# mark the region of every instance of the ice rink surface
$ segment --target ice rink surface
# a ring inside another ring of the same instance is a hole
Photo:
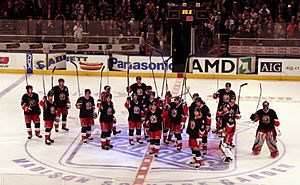
[[[242,88],[240,104],[242,119],[238,121],[235,139],[236,147],[233,151],[236,159],[230,164],[223,164],[220,158],[221,154],[218,148],[219,139],[210,132],[208,144],[208,154],[205,158],[200,170],[196,170],[188,164],[192,154],[187,147],[187,137],[184,133],[184,148],[180,153],[172,146],[161,145],[159,157],[150,162],[150,168],[144,184],[200,184],[265,184],[280,185],[284,184],[299,185],[300,159],[300,150],[299,137],[300,125],[299,121],[300,105],[300,82],[237,80],[219,80],[219,88],[223,88],[227,81],[232,82],[232,89],[238,94],[239,86],[247,81],[248,85]],[[52,132],[55,143],[50,146],[45,145],[43,139],[34,138],[28,142],[23,114],[20,104],[21,97],[25,92],[25,75],[0,74],[0,115],[1,121],[0,128],[1,132],[0,139],[0,185],[16,184],[21,185],[28,184],[32,185],[39,184],[49,185],[56,184],[85,184],[89,185],[108,184],[131,184],[139,177],[137,173],[146,153],[147,143],[140,145],[129,146],[127,134],[127,111],[124,106],[127,95],[125,91],[127,82],[125,77],[103,77],[103,85],[109,84],[112,88],[113,100],[116,109],[117,127],[122,130],[122,134],[112,137],[113,149],[109,151],[100,150],[99,127],[98,118],[93,131],[94,141],[87,144],[81,144],[80,127],[77,110],[74,105],[78,97],[76,76],[54,76],[56,84],[58,78],[65,78],[65,85],[69,88],[72,107],[69,113],[68,127],[71,128],[69,132],[62,131],[58,133]],[[262,101],[268,100],[271,107],[277,112],[281,125],[282,136],[278,138],[278,145],[280,154],[276,159],[271,159],[266,144],[259,156],[253,156],[251,152],[257,125],[249,121],[250,114],[255,112],[259,90],[259,82],[263,86]],[[211,95],[217,90],[217,80],[188,79],[187,84],[191,93],[198,92],[205,101],[213,113],[215,113],[217,104]],[[98,96],[100,77],[80,77],[80,88],[83,93],[85,88],[90,88],[96,100]],[[33,85],[34,89],[42,98],[43,92],[42,79],[40,75],[33,75],[28,78],[29,84]],[[174,95],[178,92],[178,85],[182,83],[182,79],[168,79],[168,86]],[[143,78],[143,82],[153,86],[154,92],[155,90],[152,78]],[[157,79],[159,97],[161,93],[162,79]],[[50,76],[45,76],[47,89],[50,89]],[[186,99],[189,105],[192,99],[187,95]],[[134,83],[136,78],[131,78],[129,82]]]

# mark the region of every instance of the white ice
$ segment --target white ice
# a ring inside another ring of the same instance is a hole
[[[233,163],[225,165],[220,162],[221,153],[217,149],[218,139],[211,132],[208,147],[208,153],[200,170],[195,170],[186,163],[191,157],[187,144],[187,138],[184,133],[184,148],[183,152],[176,152],[174,147],[162,144],[162,148],[158,158],[151,164],[151,168],[146,178],[146,184],[270,184],[274,185],[288,184],[299,185],[300,166],[300,145],[297,138],[300,128],[299,122],[300,104],[300,82],[268,81],[235,80],[219,80],[219,89],[228,81],[232,82],[232,88],[237,94],[240,84],[247,82],[249,84],[242,88],[240,105],[243,118],[237,124],[235,159]],[[23,114],[20,104],[21,97],[25,92],[25,75],[0,74],[0,115],[1,121],[0,128],[1,132],[0,139],[0,184],[6,185],[15,184],[21,185],[30,184],[61,184],[63,179],[65,184],[131,184],[134,180],[146,150],[146,144],[138,146],[130,147],[127,140],[127,112],[123,105],[127,95],[125,91],[127,82],[125,77],[103,77],[103,86],[108,83],[112,88],[113,99],[116,109],[116,116],[119,128],[123,130],[122,135],[111,137],[115,148],[109,151],[102,151],[99,146],[99,123],[98,118],[93,132],[95,141],[83,146],[80,141],[80,126],[78,118],[78,111],[73,104],[78,99],[76,76],[54,76],[55,84],[58,78],[64,78],[71,94],[72,107],[69,114],[69,132],[52,133],[55,143],[50,146],[45,145],[42,139],[34,138],[28,142]],[[281,155],[272,160],[265,144],[262,153],[258,156],[253,156],[251,152],[257,125],[249,121],[250,114],[255,112],[259,90],[259,82],[263,86],[262,99],[270,101],[270,108],[276,110],[280,121],[282,136],[278,138],[278,147]],[[217,90],[217,80],[188,79],[187,84],[191,93],[198,92],[205,101],[213,113],[215,113],[217,102],[210,97]],[[82,93],[85,88],[90,88],[96,100],[98,95],[100,77],[80,77],[80,89]],[[33,85],[34,91],[39,93],[41,99],[43,95],[42,79],[41,75],[33,75],[28,78],[29,84]],[[168,86],[171,91],[175,82],[183,79],[168,79]],[[143,78],[143,82],[152,86],[155,91],[152,78]],[[159,93],[161,96],[162,79],[156,79]],[[50,76],[46,76],[46,90],[50,88]],[[186,94],[186,100],[190,104],[191,98]],[[135,78],[131,78],[129,82],[134,83]],[[13,82],[17,85],[12,87]]]

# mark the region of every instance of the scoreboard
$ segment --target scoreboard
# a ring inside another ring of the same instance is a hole
[[[208,20],[208,11],[205,9],[198,7],[194,7],[190,8],[186,7],[169,7],[168,11],[167,9],[168,15],[168,21],[171,22],[203,22]]]

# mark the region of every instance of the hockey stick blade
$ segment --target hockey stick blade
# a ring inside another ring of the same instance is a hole
[[[248,85],[248,83],[243,83],[245,84],[241,84],[240,87],[242,87]]]

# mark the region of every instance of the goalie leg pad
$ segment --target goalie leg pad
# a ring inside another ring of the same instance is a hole
[[[259,154],[261,150],[263,145],[266,138],[266,133],[259,131],[257,131],[256,138],[253,146],[252,149],[254,155],[258,155]]]
[[[231,160],[235,159],[234,158],[231,150],[231,147],[225,143],[222,142],[221,147],[220,145],[221,150],[225,157],[230,159]]]
[[[268,147],[271,154],[271,158],[272,156],[273,158],[277,156],[278,155],[278,151],[276,138],[276,134],[275,130],[273,130],[269,132],[266,135],[266,142]]]

